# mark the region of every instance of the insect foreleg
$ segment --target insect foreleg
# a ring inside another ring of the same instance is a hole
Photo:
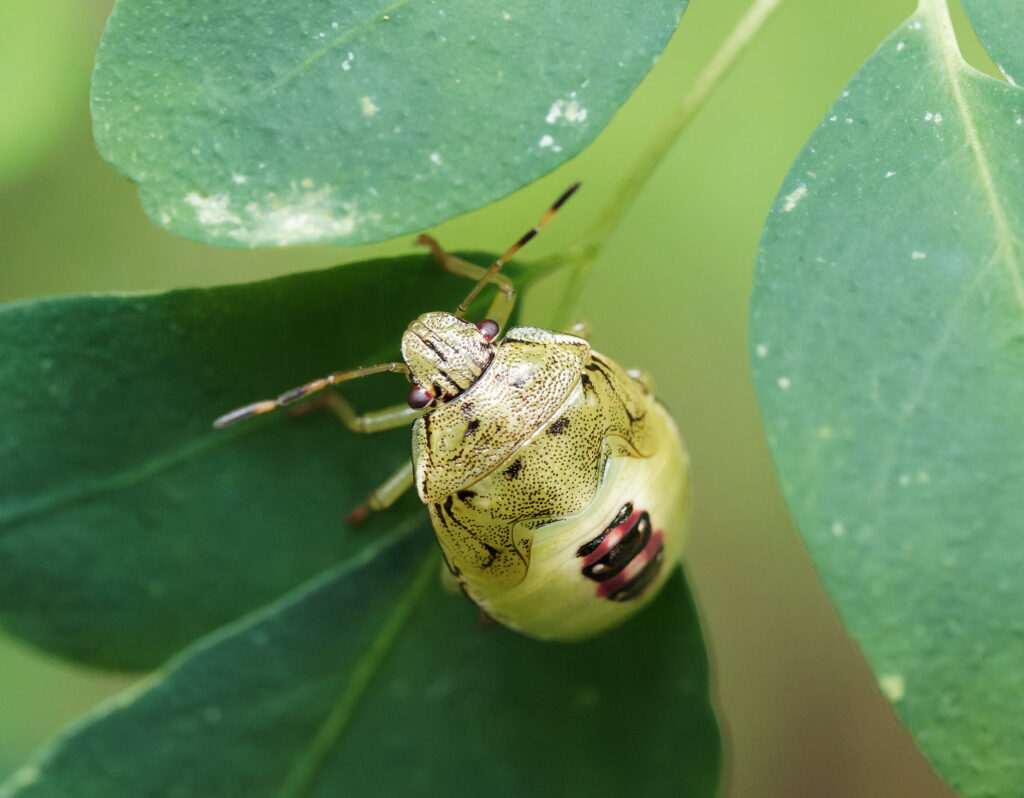
[[[269,412],[283,406],[291,404],[331,386],[350,380],[382,372],[397,372],[409,375],[409,368],[404,362],[393,362],[336,372],[291,389],[272,399],[258,401],[226,413],[213,422],[214,427],[221,428],[251,417]]]
[[[408,425],[413,420],[423,414],[424,411],[411,408],[408,404],[395,405],[360,414],[353,405],[343,396],[334,392],[328,392],[294,408],[291,412],[297,415],[303,415],[316,409],[325,408],[330,410],[351,430],[358,433],[369,434]]]
[[[366,500],[347,515],[346,520],[353,525],[362,522],[370,513],[384,509],[392,505],[413,483],[413,464],[410,462],[405,464],[369,495]]]
[[[488,269],[450,254],[431,236],[422,233],[415,242],[429,247],[434,258],[444,271],[478,282],[488,274]],[[503,274],[498,273],[490,275],[490,281],[496,285],[498,291],[487,311],[486,317],[498,322],[499,327],[504,328],[505,324],[510,316],[516,300],[517,292],[511,280]]]

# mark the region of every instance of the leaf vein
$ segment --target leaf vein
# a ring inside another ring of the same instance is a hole
[[[360,21],[317,50],[309,54],[302,63],[295,67],[283,76],[271,86],[271,91],[275,90],[290,82],[306,71],[314,64],[330,52],[348,41],[374,21],[395,11],[413,1],[411,0],[398,0],[392,4]]]
[[[997,250],[1005,265],[1017,303],[1024,313],[1024,279],[1016,250],[1017,241],[1007,213],[999,199],[987,154],[981,140],[970,105],[964,94],[958,72],[965,72],[966,66],[960,55],[945,0],[921,0],[920,8],[934,19],[936,32],[933,38],[940,52],[954,99],[974,161],[979,181],[991,212],[995,229]]]
[[[432,550],[423,560],[406,588],[397,598],[387,619],[369,647],[354,667],[350,678],[341,691],[333,708],[315,732],[305,753],[288,775],[280,793],[281,798],[301,798],[310,794],[329,754],[346,730],[356,707],[411,616],[437,569],[434,554]]]

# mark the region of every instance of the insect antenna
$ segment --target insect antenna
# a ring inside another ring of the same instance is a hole
[[[296,402],[333,385],[372,374],[386,372],[399,372],[408,375],[410,371],[404,362],[392,362],[332,373],[289,390],[272,399],[262,400],[240,407],[221,416],[212,423],[215,428],[222,428],[251,417],[269,412],[286,405]]]
[[[575,182],[554,202],[542,216],[536,225],[521,237],[500,257],[494,261],[463,301],[459,305],[454,315],[461,318],[465,315],[470,304],[492,279],[497,272],[551,220],[562,206],[575,192],[580,186],[581,182]]]

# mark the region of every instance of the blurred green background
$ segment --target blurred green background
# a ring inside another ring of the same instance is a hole
[[[725,796],[850,797],[950,796],[896,720],[824,595],[778,493],[750,382],[746,344],[747,304],[759,230],[781,179],[804,141],[860,63],[913,8],[911,0],[864,0],[858,3],[787,0],[688,130],[645,190],[593,271],[580,305],[597,347],[626,365],[645,367],[685,432],[694,462],[698,509],[688,563],[712,651],[715,692],[726,745]],[[140,290],[243,281],[408,249],[407,240],[351,249],[299,248],[255,252],[222,250],[179,240],[151,225],[139,207],[134,186],[118,177],[96,154],[91,141],[87,94],[91,60],[112,0],[3,0],[0,9],[0,301],[61,292]],[[693,0],[682,27],[656,69],[597,142],[575,162],[501,202],[443,225],[435,233],[450,248],[500,249],[517,237],[571,180],[582,179],[586,187],[531,249],[533,258],[554,253],[583,234],[653,131],[748,5],[748,0]],[[0,779],[69,720],[129,683],[132,679],[84,671],[0,636]],[[564,281],[554,278],[527,297],[526,320],[543,325]],[[959,12],[955,10],[967,59],[990,69]]]

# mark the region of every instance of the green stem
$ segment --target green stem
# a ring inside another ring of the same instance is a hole
[[[556,316],[556,330],[565,327],[574,317],[579,296],[591,267],[601,249],[620,225],[626,213],[649,178],[671,149],[681,133],[697,114],[744,51],[783,0],[755,0],[699,74],[672,114],[663,124],[642,154],[636,166],[628,170],[618,189],[610,193],[610,200],[581,244],[566,254],[569,264],[573,269],[568,286]]]

